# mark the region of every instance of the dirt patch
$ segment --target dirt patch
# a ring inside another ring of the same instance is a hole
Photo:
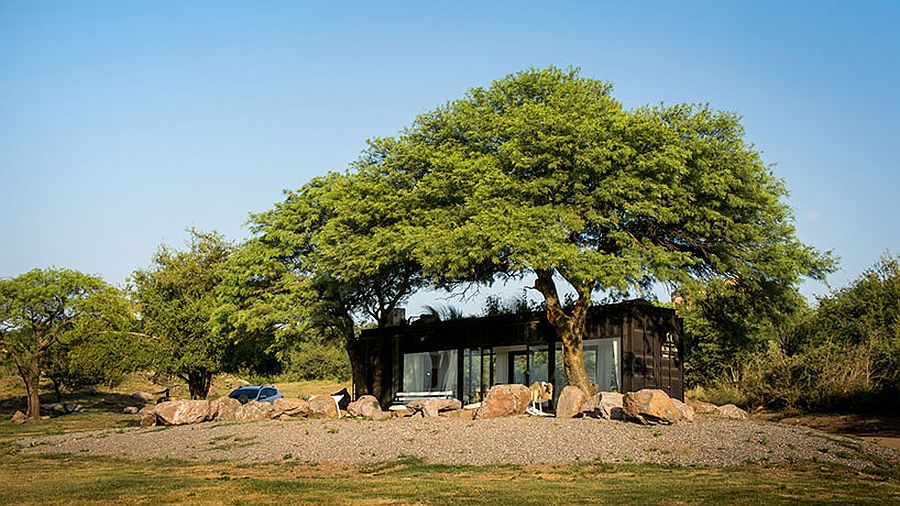
[[[772,413],[763,417],[786,425],[797,426],[805,426],[829,433],[852,436],[896,450],[900,450],[900,415],[894,414],[809,414],[785,417],[776,413]]]

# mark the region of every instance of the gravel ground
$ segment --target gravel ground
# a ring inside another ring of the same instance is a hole
[[[217,422],[181,427],[95,431],[19,440],[24,452],[65,453],[108,455],[139,459],[164,458],[258,462],[287,461],[348,464],[383,462],[403,456],[415,456],[440,464],[550,464],[594,461],[613,462],[667,463],[694,466],[735,466],[750,463],[777,463],[805,461],[838,463],[861,469],[883,459],[900,462],[900,452],[855,438],[827,434],[817,430],[762,421],[741,421],[699,416],[694,423],[648,427],[624,422],[592,419],[566,419],[521,417],[479,421],[452,419],[394,419],[383,421],[347,420],[288,420],[238,424]]]

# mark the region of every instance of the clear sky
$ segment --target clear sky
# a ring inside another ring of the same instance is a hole
[[[366,138],[395,134],[418,114],[511,72],[534,66],[580,66],[585,75],[615,83],[614,95],[627,107],[664,102],[703,102],[741,114],[749,136],[790,189],[800,239],[841,256],[841,270],[829,279],[838,288],[888,251],[900,254],[900,127],[900,2],[727,2],[272,2],[268,1],[146,2],[0,1],[0,276],[14,276],[35,267],[57,266],[79,269],[120,285],[134,268],[145,267],[160,242],[183,246],[186,227],[216,229],[235,239],[245,238],[248,213],[265,210],[281,198],[281,190],[297,188],[314,176],[343,168],[361,152]],[[806,284],[805,294],[824,293],[824,286]]]

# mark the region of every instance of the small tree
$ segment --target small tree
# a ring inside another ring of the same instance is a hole
[[[129,317],[118,291],[109,287],[99,278],[66,269],[36,269],[15,278],[0,280],[0,351],[11,358],[26,388],[28,419],[40,418],[39,388],[44,366],[60,351],[60,343],[75,334],[92,335],[107,332],[119,332]],[[68,360],[57,356],[55,360]]]
[[[291,312],[279,312],[283,317],[276,323],[299,334],[342,338],[348,354],[354,383],[365,387],[368,383],[362,363],[353,346],[355,319],[372,318],[381,328],[388,323],[389,314],[423,283],[418,264],[412,260],[402,238],[409,214],[408,204],[398,189],[402,184],[383,171],[382,159],[391,146],[375,143],[357,164],[355,173],[344,175],[334,173],[312,180],[297,191],[288,193],[286,199],[271,210],[252,217],[259,251],[254,255],[261,260],[259,272],[264,275],[251,278],[254,282],[269,283],[272,289],[298,301]],[[389,378],[383,375],[380,362],[370,365],[374,377],[370,393],[387,402],[385,385]],[[267,294],[258,300],[273,303],[278,299]],[[279,290],[286,280],[291,284],[291,291]],[[271,260],[277,267],[266,268]]]
[[[140,333],[150,351],[151,363],[159,370],[175,374],[187,382],[192,399],[202,399],[207,396],[213,375],[221,370],[231,341],[226,333],[218,331],[211,318],[218,307],[217,288],[222,278],[222,267],[233,251],[234,246],[216,232],[206,233],[191,230],[190,248],[186,251],[174,251],[164,245],[159,248],[149,269],[136,271],[133,276],[134,288],[133,297],[137,305]]]

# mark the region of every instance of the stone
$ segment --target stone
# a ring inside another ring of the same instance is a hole
[[[556,418],[572,418],[581,413],[583,405],[590,397],[578,387],[567,385],[562,390],[556,405]]]
[[[623,402],[623,408],[625,415],[634,420],[646,424],[671,424],[676,423],[680,420],[681,416],[672,401],[666,393],[658,389],[643,389],[636,392],[629,392],[624,395]]]
[[[374,396],[368,395],[364,395],[352,402],[348,405],[347,410],[348,415],[352,417],[357,417],[372,418],[375,413],[381,413],[381,407],[378,401]]]
[[[441,411],[445,411],[461,409],[462,406],[460,401],[456,399],[419,399],[407,403],[407,407],[415,411],[421,411],[424,417],[438,417]]]
[[[531,400],[531,394],[528,386],[517,384],[502,384],[491,387],[484,399],[481,406],[475,416],[476,419],[490,419],[507,416],[516,416],[524,414]]]
[[[243,405],[236,399],[225,396],[210,402],[210,409],[213,419],[220,421],[237,421],[241,420],[242,410]]]
[[[695,418],[695,414],[694,409],[690,406],[679,400],[673,398],[672,401],[681,416],[681,420],[688,422],[693,422]]]
[[[274,401],[274,408],[281,414],[291,417],[300,417],[307,416],[309,412],[309,402],[303,399],[297,399],[279,398]]]
[[[623,401],[624,395],[618,392],[599,392],[591,397],[582,404],[581,411],[587,416],[606,419],[619,420],[624,419]]]
[[[148,405],[137,412],[140,416],[140,426],[143,428],[154,427],[157,425],[158,421],[155,411],[157,405]]]
[[[236,383],[238,386],[248,386],[252,385],[247,381],[242,379],[238,379],[237,378]]]
[[[395,418],[402,418],[412,416],[414,413],[414,411],[409,409],[404,406],[397,407],[392,405],[389,409],[390,415]]]
[[[27,418],[25,414],[20,411],[16,411],[12,416],[10,419],[10,422],[16,424],[23,424],[27,422]]]
[[[459,411],[458,418],[466,420],[474,420],[477,414],[478,408],[465,408],[465,407]]]
[[[733,404],[727,404],[716,408],[715,415],[727,418],[738,420],[746,420],[749,418],[749,414],[744,410],[738,407]]]
[[[250,401],[245,404],[243,404],[237,414],[237,421],[247,422],[269,420],[277,417],[281,413],[271,404],[266,402]]]
[[[65,413],[68,414],[79,412],[81,412],[84,410],[84,406],[76,403],[64,403],[63,408]]]
[[[126,406],[123,410],[124,415],[125,414],[138,414],[139,410],[137,407],[133,406]]]
[[[340,413],[337,404],[331,396],[326,394],[313,395],[309,400],[309,418],[317,419],[332,418],[340,418]]]
[[[209,401],[201,400],[186,400],[182,401],[169,401],[157,405],[155,411],[158,421],[163,425],[171,426],[193,424],[199,423],[213,419],[213,414],[211,410]]]
[[[714,404],[693,399],[689,398],[686,400],[686,404],[694,410],[695,414],[713,414],[716,412],[717,406]]]
[[[131,394],[131,398],[139,402],[148,403],[153,402],[156,398],[153,394],[148,392],[142,391],[138,391]]]

